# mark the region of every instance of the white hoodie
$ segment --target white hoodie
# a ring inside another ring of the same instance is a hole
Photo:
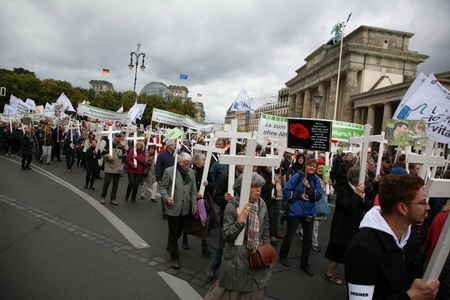
[[[403,249],[403,247],[407,244],[411,231],[411,224],[408,228],[403,234],[400,241],[396,236],[381,214],[381,209],[379,206],[375,206],[366,213],[363,219],[360,224],[360,229],[365,228],[370,228],[378,230],[386,233],[392,236],[399,248]]]

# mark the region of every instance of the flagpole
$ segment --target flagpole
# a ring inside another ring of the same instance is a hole
[[[333,120],[336,120],[337,111],[338,97],[339,93],[340,77],[341,69],[342,53],[343,49],[344,31],[346,26],[351,16],[351,12],[346,22],[342,22],[341,34],[342,34],[340,42],[339,62],[338,63],[337,83],[334,108]]]

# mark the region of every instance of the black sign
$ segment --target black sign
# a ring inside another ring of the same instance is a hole
[[[316,151],[323,151],[330,152],[331,143],[332,123],[331,121],[316,120],[310,119],[288,119],[288,148],[297,148]]]

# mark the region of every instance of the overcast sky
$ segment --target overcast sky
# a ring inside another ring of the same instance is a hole
[[[105,0],[0,0],[0,68],[23,67],[35,72],[40,79],[51,78],[70,81],[74,86],[87,87],[90,79],[101,79],[101,68],[111,69],[111,73],[102,78],[113,83],[116,91],[133,90],[134,72],[128,69],[130,51],[135,51],[137,42],[142,43],[141,50],[146,53],[146,71],[138,71],[137,92],[148,82],[160,81],[168,85],[186,85],[193,100],[197,100],[196,93],[201,93],[208,121],[223,122],[226,110],[244,86],[253,98],[274,96],[304,63],[304,58],[331,38],[330,32],[335,23],[346,20],[349,13],[354,12],[345,33],[351,32],[362,24],[416,33],[410,42],[410,49],[431,57],[418,68],[426,73],[450,71],[450,40],[447,35],[450,28],[450,0],[433,1],[389,0],[366,1],[356,0],[336,1],[276,0],[230,0],[226,1],[210,0],[141,0],[127,1]],[[189,74],[189,80],[179,80],[179,73]]]

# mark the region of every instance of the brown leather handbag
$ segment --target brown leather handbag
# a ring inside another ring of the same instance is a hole
[[[275,249],[269,244],[271,243],[267,243],[257,246],[257,250],[254,254],[250,249],[249,251],[249,255],[250,267],[253,268],[259,268],[266,267],[274,265],[277,261],[277,257]]]

